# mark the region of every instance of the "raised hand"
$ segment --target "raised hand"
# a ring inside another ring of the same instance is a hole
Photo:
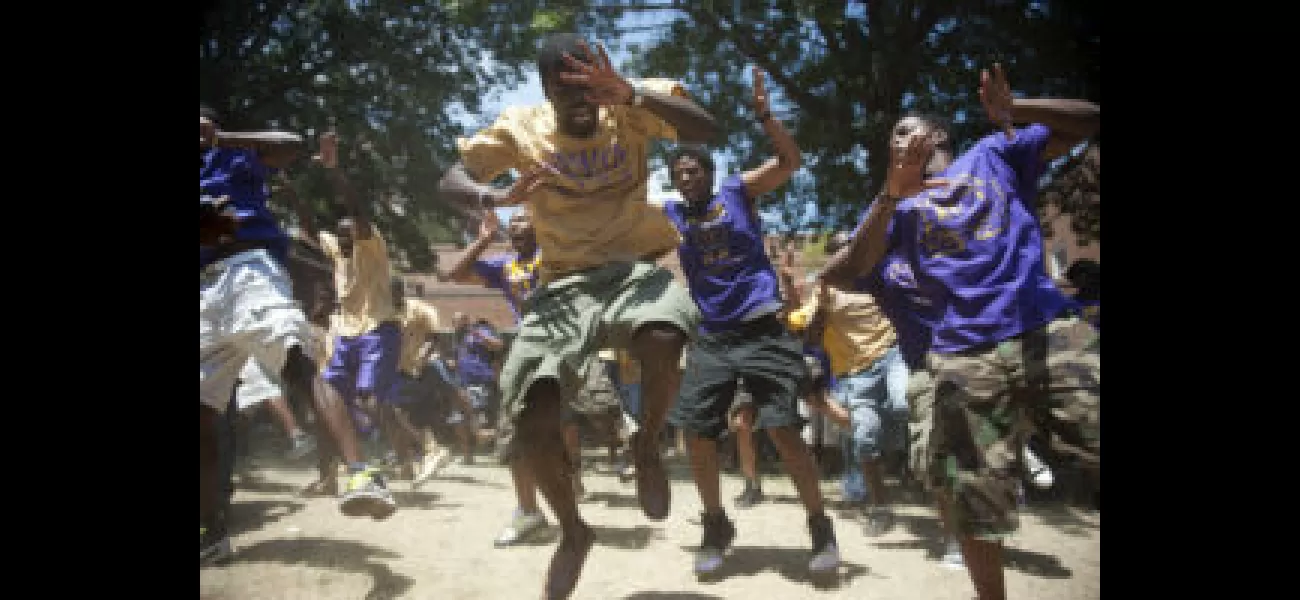
[[[981,70],[979,97],[991,122],[1008,131],[1012,126],[1012,118],[1011,113],[1013,102],[1013,98],[1010,87],[1001,65],[995,62],[991,72],[987,69]]]
[[[609,106],[626,104],[631,101],[634,91],[631,85],[614,70],[603,45],[597,44],[598,53],[593,53],[586,42],[579,42],[579,46],[585,55],[586,63],[567,53],[562,56],[566,64],[572,71],[559,73],[561,80],[567,83],[584,85],[588,88],[585,99],[596,104]]]
[[[488,209],[484,211],[480,220],[479,233],[479,238],[487,238],[491,239],[496,238],[501,230],[501,225],[499,217],[494,209]]]
[[[759,67],[753,66],[751,70],[753,83],[753,103],[756,114],[761,116],[769,113],[769,107],[767,94],[765,88],[765,74]]]
[[[319,161],[326,168],[332,169],[338,167],[338,138],[337,133],[332,130],[322,134],[319,139],[319,152],[313,159]]]
[[[924,180],[924,173],[926,165],[933,153],[934,143],[929,136],[916,135],[911,137],[906,148],[890,147],[890,163],[886,178],[885,194],[895,199],[900,199],[912,196],[926,188],[948,185],[945,179]]]

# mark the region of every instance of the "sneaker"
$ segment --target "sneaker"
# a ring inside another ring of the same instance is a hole
[[[362,471],[352,474],[348,480],[340,500],[340,510],[349,517],[369,516],[376,520],[382,520],[391,516],[396,510],[396,503],[386,485],[378,469],[371,467]]]
[[[946,568],[956,570],[965,568],[963,556],[961,550],[960,545],[956,539],[948,539],[945,544],[945,548],[944,553],[940,560],[941,565]]]
[[[231,543],[228,535],[216,528],[210,529],[201,526],[200,535],[200,566],[215,565],[228,560],[232,553]]]
[[[317,443],[313,437],[305,433],[300,432],[292,436],[290,448],[287,453],[288,458],[295,461],[300,460],[308,456],[317,449]]]
[[[809,570],[815,574],[822,574],[834,572],[840,564],[840,558],[832,522],[825,513],[810,515],[808,519],[809,530],[812,538],[812,556],[808,564]]]
[[[434,453],[426,454],[420,463],[418,472],[412,482],[412,487],[416,488],[434,477],[451,462],[452,456],[449,450],[445,448],[440,448]]]
[[[1054,476],[1048,465],[1027,446],[1023,446],[1023,457],[1027,473],[1029,474],[1030,482],[1038,489],[1043,490],[1051,488],[1054,483]]]
[[[763,501],[764,497],[760,487],[747,480],[746,486],[743,492],[735,498],[735,504],[738,509],[747,509]]]
[[[866,536],[871,537],[876,537],[882,535],[892,529],[894,522],[892,511],[889,507],[881,506],[872,506],[867,508],[864,512],[865,517],[863,529]]]
[[[701,523],[703,527],[703,537],[694,558],[694,571],[698,574],[705,574],[714,572],[721,566],[726,549],[730,547],[736,533],[733,523],[729,520],[724,512],[720,512],[715,515],[705,513],[701,515]]]
[[[511,521],[498,537],[494,541],[494,545],[499,548],[514,545],[534,533],[546,527],[548,523],[543,514],[539,511],[530,515],[516,509]]]

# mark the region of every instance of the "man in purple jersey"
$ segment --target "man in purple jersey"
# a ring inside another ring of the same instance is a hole
[[[501,291],[518,321],[521,303],[536,286],[540,259],[534,229],[526,211],[521,210],[511,217],[507,230],[512,252],[493,254],[483,258],[483,254],[497,237],[499,222],[494,211],[487,211],[482,221],[478,237],[472,242],[453,267],[443,278],[462,284],[480,285]],[[545,527],[547,522],[538,505],[536,479],[520,460],[509,463],[518,504],[510,521],[493,543],[498,547],[512,546]],[[566,427],[576,428],[576,424],[567,423]]]
[[[801,164],[800,152],[793,138],[769,112],[761,69],[753,69],[754,103],[757,117],[772,140],[778,154],[755,169],[725,178],[718,193],[713,193],[713,163],[707,151],[691,145],[677,149],[669,160],[671,178],[685,202],[665,204],[664,210],[682,235],[678,256],[692,296],[702,316],[697,342],[689,350],[679,398],[668,420],[686,432],[693,476],[703,505],[703,536],[693,564],[697,574],[716,572],[737,532],[721,505],[716,440],[727,427],[726,416],[742,377],[755,409],[754,429],[765,429],[777,449],[807,511],[813,551],[808,567],[814,573],[834,572],[840,560],[832,522],[825,513],[815,463],[800,433],[804,422],[796,406],[807,373],[800,340],[793,336],[777,316],[783,306],[778,279],[765,249],[755,199],[783,185]]]
[[[1015,99],[999,65],[981,73],[980,99],[997,130],[954,159],[949,135],[942,118],[909,114],[898,121],[890,135],[890,166],[882,193],[876,198],[850,243],[827,266],[826,281],[846,284],[883,266],[885,284],[913,283],[933,331],[925,366],[933,374],[934,388],[917,401],[934,407],[930,460],[924,466],[947,495],[968,571],[980,600],[1005,599],[1001,538],[1017,529],[1015,490],[1027,428],[1022,425],[1026,417],[1048,433],[1055,449],[1072,454],[1100,473],[1100,360],[1084,329],[1096,331],[1067,312],[1074,303],[1060,292],[1044,269],[1041,229],[1034,206],[1038,180],[1046,163],[1100,130],[1100,107],[1083,100]],[[1013,123],[1030,123],[1018,130]]]
[[[343,407],[324,395],[307,345],[311,332],[305,316],[295,302],[285,262],[289,241],[267,208],[268,190],[266,177],[269,168],[285,168],[301,151],[302,138],[290,134],[221,132],[215,111],[200,105],[200,564],[228,555],[230,546],[221,509],[219,451],[215,421],[227,408],[240,371],[251,357],[269,371],[279,373],[285,383],[314,391],[312,399],[334,443],[358,470],[341,498],[340,508],[345,515],[384,518],[392,513],[380,505],[388,493],[381,483],[372,481]]]

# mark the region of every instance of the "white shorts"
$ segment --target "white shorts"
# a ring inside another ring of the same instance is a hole
[[[279,373],[285,364],[291,347],[297,346],[311,358],[306,341],[310,335],[310,327],[304,315],[295,303],[287,271],[263,249],[240,252],[211,265],[201,271],[200,284],[200,403],[223,413],[229,402],[240,372],[251,359],[270,372]]]
[[[239,375],[239,384],[235,392],[237,409],[242,411],[270,399],[283,397],[283,390],[280,373],[269,371],[254,359],[249,359],[245,364]]]

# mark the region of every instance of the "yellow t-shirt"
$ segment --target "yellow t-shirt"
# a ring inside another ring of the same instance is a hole
[[[393,303],[391,285],[391,267],[385,242],[381,234],[372,227],[372,236],[368,239],[355,238],[351,258],[345,258],[341,255],[337,237],[327,232],[320,233],[322,249],[333,259],[336,290],[340,306],[334,333],[339,336],[350,337],[361,335],[375,328],[382,323],[397,318]]]
[[[847,375],[868,367],[887,352],[896,342],[896,332],[869,293],[846,292],[832,287],[828,290],[828,301],[822,336],[822,344],[829,357],[832,370],[837,377]],[[820,290],[815,288],[809,291],[808,299],[802,306],[788,314],[787,323],[794,331],[801,331],[807,328],[820,306]]]
[[[419,377],[424,367],[420,360],[422,349],[428,341],[428,336],[439,328],[439,316],[436,309],[423,301],[415,298],[407,298],[401,324],[402,338],[399,365],[401,371],[413,377]]]
[[[487,182],[512,169],[522,173],[543,163],[553,166],[561,175],[550,175],[523,205],[531,217],[543,259],[541,281],[614,261],[635,260],[677,248],[678,234],[660,208],[647,205],[648,155],[652,139],[676,140],[675,128],[644,108],[629,106],[600,107],[596,133],[585,139],[567,137],[558,131],[555,114],[549,102],[538,105],[506,108],[493,124],[471,136],[457,140],[463,165],[475,180]],[[638,80],[647,89],[685,97],[686,93],[679,83],[664,79]]]

